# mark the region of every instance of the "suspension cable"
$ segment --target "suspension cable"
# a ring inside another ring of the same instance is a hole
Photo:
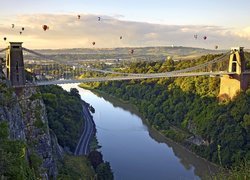
[[[187,68],[180,70],[173,71],[161,73],[151,73],[150,75],[154,74],[157,75],[171,74],[182,73],[188,72],[200,69],[212,64],[223,61],[225,60],[223,58],[227,56],[232,51],[228,51],[221,56],[216,58],[215,59],[204,63],[196,66]],[[122,75],[140,76],[146,75],[147,74],[137,73],[126,73],[111,71],[98,69],[92,68],[82,68],[88,71],[100,72],[105,73],[115,74]],[[34,51],[23,47],[23,51],[24,50],[30,53],[46,59],[49,60],[50,60],[59,61],[51,56],[44,55],[40,53]]]
[[[10,48],[4,48],[6,49],[2,49],[1,48],[0,53],[8,50]]]

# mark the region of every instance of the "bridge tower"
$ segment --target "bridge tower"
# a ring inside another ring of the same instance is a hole
[[[250,79],[248,74],[244,74],[246,67],[246,63],[245,61],[243,47],[238,47],[234,48],[231,48],[231,52],[229,60],[228,72],[234,74],[224,75],[220,78],[221,81],[220,86],[220,90],[219,97],[227,97],[231,99],[240,91],[242,90],[244,91],[246,90],[248,86],[248,82]]]
[[[12,86],[21,86],[25,85],[25,75],[24,66],[23,55],[22,46],[22,42],[10,42],[10,44],[7,51],[6,52],[6,73],[7,77],[11,82]]]

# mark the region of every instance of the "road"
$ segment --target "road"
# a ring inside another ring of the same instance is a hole
[[[85,119],[84,129],[82,134],[78,142],[77,146],[75,150],[74,155],[87,155],[89,152],[89,146],[90,140],[93,134],[94,130],[94,123],[92,119],[91,115],[86,105],[83,105],[83,111]]]

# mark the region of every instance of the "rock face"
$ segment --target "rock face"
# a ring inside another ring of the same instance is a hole
[[[57,173],[56,159],[61,159],[63,155],[63,149],[58,145],[56,136],[53,134],[51,135],[49,130],[47,116],[46,112],[45,105],[41,97],[41,93],[34,87],[27,88],[13,89],[8,81],[2,71],[0,71],[0,122],[4,121],[8,122],[10,138],[14,140],[21,140],[26,141],[27,147],[27,159],[31,165],[32,163],[31,157],[36,156],[40,163],[39,169],[39,173],[42,177],[42,179],[56,179]]]
[[[28,152],[30,153],[36,153],[42,160],[42,164],[41,168],[47,171],[41,175],[47,179],[47,177],[51,178],[55,178],[57,174],[57,169],[55,160],[53,156],[51,137],[49,131],[47,116],[45,106],[42,99],[39,91],[34,87],[27,87],[20,90],[19,98],[19,102],[23,113],[24,123],[24,129],[26,136],[27,143],[31,145]]]
[[[13,90],[13,89],[10,88],[10,85],[6,79],[2,71],[0,71],[0,122],[3,121],[7,121],[9,125],[9,130],[10,138],[12,139],[16,139],[25,140],[24,125],[22,116],[22,112],[17,100],[17,97]]]

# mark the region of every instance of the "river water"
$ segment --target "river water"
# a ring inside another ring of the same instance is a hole
[[[147,126],[146,124],[134,109],[127,104],[122,103],[104,95],[101,96],[93,93],[91,91],[79,88],[77,84],[66,84],[61,86],[68,91],[72,88],[77,88],[82,99],[90,104],[95,108],[95,112],[93,115],[97,130],[97,137],[98,141],[101,146],[100,151],[102,152],[104,160],[109,162],[114,173],[115,179],[120,180],[187,180],[200,179],[207,176],[211,173],[216,172],[217,168],[209,163],[186,150],[181,146],[168,140]]]

